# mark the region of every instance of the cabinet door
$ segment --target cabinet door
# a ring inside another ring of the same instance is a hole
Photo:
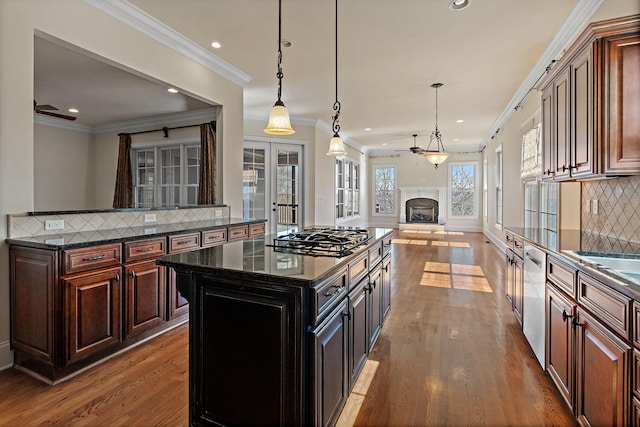
[[[594,130],[593,109],[594,102],[593,91],[593,57],[591,48],[587,48],[572,64],[571,87],[571,104],[572,116],[571,141],[571,176],[577,178],[595,174],[596,161],[594,159],[594,145],[593,134]]]
[[[509,307],[513,310],[514,285],[514,270],[513,266],[515,255],[511,249],[507,249],[506,254],[506,284],[505,289],[506,297]]]
[[[313,425],[320,426],[334,425],[348,397],[347,359],[348,355],[348,326],[347,301],[345,300],[328,318],[319,328],[312,332],[314,346],[313,350],[314,360],[313,366],[315,370],[314,381],[314,391],[315,399],[313,421]]]
[[[176,283],[176,271],[172,268],[167,268],[168,280],[168,312],[169,310],[168,316],[169,320],[188,312],[189,308],[189,304],[188,300],[181,295],[177,288]]]
[[[99,271],[94,274],[72,278],[67,278],[62,281],[67,296],[66,301],[68,317],[67,333],[68,337],[68,361],[72,362],[94,354],[120,341],[120,268]]]
[[[555,122],[555,131],[554,135],[555,145],[555,156],[554,179],[566,179],[570,177],[571,154],[570,149],[570,131],[571,127],[570,112],[570,77],[569,68],[553,82],[554,91],[553,96],[553,114]]]
[[[382,323],[382,271],[379,265],[369,276],[368,293],[369,318],[368,327],[369,344],[368,351],[370,352],[374,345],[381,331]]]
[[[522,259],[514,255],[512,264],[513,272],[512,279],[513,277],[513,310],[516,318],[522,327],[524,295],[524,279],[523,270],[524,264]]]
[[[551,85],[542,93],[542,128],[543,176],[543,180],[552,180],[554,176],[555,164],[555,148],[553,114],[553,85]]]
[[[383,261],[382,270],[382,320],[383,324],[389,313],[391,305],[391,286],[392,282],[391,275],[391,257],[387,256]]]
[[[125,324],[124,339],[161,324],[165,319],[165,284],[164,267],[155,264],[155,259],[144,263],[125,267],[125,273],[126,279],[124,299]]]
[[[369,344],[369,337],[367,329],[368,315],[368,306],[367,302],[368,296],[368,281],[365,277],[356,288],[349,293],[349,347],[349,365],[350,379],[349,390],[352,389],[363,366],[367,359]]]
[[[581,425],[602,426],[629,426],[628,413],[630,406],[631,391],[630,380],[630,368],[631,348],[602,324],[579,307],[577,313],[577,374],[576,415]]]
[[[640,101],[640,37],[637,33],[632,36],[604,39],[605,72],[604,93],[604,151],[604,172],[609,174],[628,173],[636,174],[640,173]]]
[[[576,305],[550,284],[546,285],[546,351],[547,371],[570,408],[574,409],[574,394],[575,368],[574,361],[575,343],[572,322],[575,315]]]

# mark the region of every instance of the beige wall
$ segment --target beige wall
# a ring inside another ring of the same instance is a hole
[[[172,85],[211,103],[224,106],[218,118],[218,130],[222,145],[222,163],[240,165],[242,156],[243,120],[242,87],[235,84],[98,10],[81,0],[30,1],[0,0],[0,50],[2,57],[0,64],[0,218],[0,321],[0,368],[12,363],[9,347],[9,305],[8,248],[4,241],[7,236],[6,214],[35,210],[34,171],[34,129],[32,108],[33,96],[33,38],[35,32],[51,36],[77,46],[123,66]],[[231,216],[241,215],[241,167],[225,170],[220,184],[224,203],[231,205]]]
[[[94,162],[93,135],[84,131],[65,129],[47,125],[35,124],[34,132],[34,211],[72,210],[91,209],[95,208],[94,197]]]

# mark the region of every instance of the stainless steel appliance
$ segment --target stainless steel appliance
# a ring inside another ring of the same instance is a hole
[[[524,290],[523,315],[523,332],[543,369],[545,369],[545,288],[546,266],[546,253],[539,249],[525,242],[524,247]]]
[[[273,246],[275,251],[292,253],[304,255],[341,257],[351,254],[353,249],[366,242],[369,238],[369,234],[367,229],[350,228],[307,228],[274,238]]]

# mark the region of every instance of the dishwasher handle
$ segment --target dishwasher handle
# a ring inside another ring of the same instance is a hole
[[[538,268],[542,268],[541,261],[532,256],[528,251],[526,254],[527,259],[534,263]]]

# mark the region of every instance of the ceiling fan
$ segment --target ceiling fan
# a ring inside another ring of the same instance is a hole
[[[46,104],[40,105],[34,100],[34,110],[36,113],[50,116],[63,119],[72,121],[76,120],[76,117],[62,114],[53,112],[51,111],[58,111],[58,108],[51,105]]]
[[[409,147],[408,150],[412,153],[417,154],[421,154],[426,152],[428,151],[424,149],[416,144],[416,140],[417,134],[412,134],[414,141],[413,146]],[[401,150],[397,150],[395,151],[402,152],[406,152],[407,150],[408,149],[403,149]]]

